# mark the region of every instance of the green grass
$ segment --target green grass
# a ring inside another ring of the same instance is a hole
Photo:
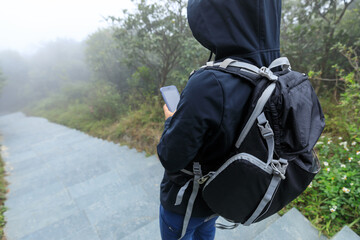
[[[4,233],[3,229],[6,223],[5,221],[4,214],[4,213],[7,209],[4,204],[6,199],[7,185],[5,178],[4,162],[0,154],[0,238],[3,240],[5,239]]]
[[[94,109],[87,102],[67,100],[66,97],[56,96],[49,99],[45,99],[34,106],[25,110],[25,114],[46,117],[49,121],[57,123],[85,132],[92,136],[108,140],[135,148],[139,151],[144,151],[149,155],[156,154],[156,146],[159,141],[163,129],[164,121],[162,106],[158,103],[157,99],[152,99],[136,107],[136,109],[126,111],[128,112],[120,111],[114,115],[110,115],[107,117],[99,118],[97,114],[94,115]]]

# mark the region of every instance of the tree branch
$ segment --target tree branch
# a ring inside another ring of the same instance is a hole
[[[346,3],[346,0],[344,0],[344,8],[341,13],[338,19],[336,20],[335,25],[339,24],[339,23],[343,17],[347,9],[351,4],[354,0],[349,1],[351,2]]]

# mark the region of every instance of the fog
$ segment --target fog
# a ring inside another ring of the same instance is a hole
[[[0,111],[5,112],[16,111],[20,110],[35,101],[44,98],[61,90],[62,87],[68,84],[83,81],[89,81],[89,71],[84,60],[84,43],[66,39],[60,39],[53,42],[49,42],[42,47],[38,49],[36,53],[25,57],[16,51],[8,50],[0,52],[0,65],[6,81],[0,99]]]
[[[59,91],[65,86],[72,83],[90,81],[90,72],[85,62],[85,54],[86,40],[89,35],[101,29],[107,28],[110,24],[104,19],[109,16],[121,16],[124,9],[131,11],[134,7],[130,0],[97,0],[91,1],[79,0],[75,1],[67,0],[54,0],[50,1],[42,0],[27,1],[23,0],[15,0],[2,3],[0,10],[0,27],[1,31],[0,46],[0,77],[5,79],[5,86],[2,87],[0,99],[0,112],[6,112],[19,111],[33,102],[46,97]]]
[[[131,11],[134,7],[131,0],[93,0],[89,1],[83,0],[78,0],[74,1],[68,0],[34,0],[30,1],[26,0],[14,0],[10,1],[3,1],[0,10],[0,27],[1,31],[0,46],[0,51],[8,49],[19,51],[23,54],[28,53],[32,53],[48,41],[53,41],[59,38],[68,38],[80,41],[84,40],[88,34],[108,25],[104,18],[110,15],[117,16],[121,16],[123,10],[127,9]]]

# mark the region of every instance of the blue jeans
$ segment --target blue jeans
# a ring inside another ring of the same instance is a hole
[[[162,240],[176,240],[180,238],[182,230],[184,216],[173,213],[166,210],[160,205],[160,215],[159,219],[160,223],[160,229]],[[217,217],[211,219],[206,222],[207,218],[196,218],[194,217],[190,219],[186,234],[181,240],[213,240],[215,236],[215,222]]]

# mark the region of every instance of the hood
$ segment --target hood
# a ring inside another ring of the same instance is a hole
[[[213,52],[216,56],[215,60],[219,60],[230,57],[253,64],[259,67],[268,66],[272,61],[280,56],[280,33],[281,11],[281,0],[188,0],[188,19],[190,27],[195,38],[205,47]]]

